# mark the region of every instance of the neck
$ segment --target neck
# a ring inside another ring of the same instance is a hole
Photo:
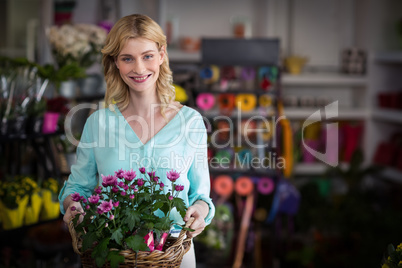
[[[150,114],[160,111],[160,102],[155,92],[152,94],[147,94],[144,92],[140,93],[136,92],[130,92],[130,101],[128,107],[126,108],[130,113],[132,115],[136,115],[148,118],[152,115]]]

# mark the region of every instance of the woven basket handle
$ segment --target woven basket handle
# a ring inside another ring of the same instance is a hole
[[[182,229],[177,239],[173,244],[172,247],[179,244],[183,244],[182,243],[185,237],[187,231],[183,229]],[[192,217],[186,222],[185,227],[188,228],[189,228],[194,221],[195,219],[196,218]]]
[[[80,255],[82,255],[78,248],[78,240],[74,226],[73,219],[73,217],[72,217],[69,222],[68,225],[69,231],[72,238],[72,244],[74,252]]]

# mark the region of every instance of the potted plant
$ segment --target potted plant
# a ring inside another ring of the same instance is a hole
[[[37,182],[30,177],[26,176],[21,179],[21,181],[23,186],[26,190],[26,194],[28,195],[28,203],[25,211],[24,220],[24,224],[27,225],[34,224],[38,222],[42,204],[42,198],[40,188]]]
[[[65,97],[70,98],[75,96],[75,80],[86,77],[85,70],[81,67],[75,62],[74,62],[63,65],[58,68],[51,64],[47,64],[39,67],[39,76],[46,81],[54,84],[57,92]]]
[[[42,187],[42,193],[43,203],[41,212],[40,217],[41,220],[49,220],[57,218],[60,214],[60,206],[58,200],[58,195],[60,188],[59,183],[56,179],[52,178],[47,178],[43,183],[41,189]]]
[[[136,172],[132,170],[125,171],[121,170],[116,171],[114,175],[102,176],[102,185],[96,187],[92,195],[86,198],[77,193],[72,194],[72,200],[80,202],[84,210],[83,214],[83,221],[74,228],[79,233],[71,232],[74,239],[82,239],[82,248],[79,252],[82,256],[82,261],[86,263],[93,261],[98,267],[102,267],[106,262],[110,262],[111,267],[118,267],[122,262],[140,263],[143,255],[150,261],[155,256],[159,257],[153,261],[153,265],[157,265],[159,261],[174,262],[172,254],[169,259],[163,261],[164,247],[170,228],[175,224],[169,217],[171,212],[174,208],[184,217],[186,210],[184,202],[178,195],[185,187],[174,183],[179,178],[179,174],[173,170],[167,173],[167,177],[171,182],[170,189],[161,182],[159,177],[155,176],[155,171],[146,172],[145,168],[139,168],[141,174],[138,179]],[[72,224],[76,224],[79,217],[75,217]],[[181,263],[182,255],[178,257]],[[181,252],[184,246],[180,245]],[[177,250],[176,254],[181,253]]]
[[[29,196],[27,194],[26,190],[23,186],[20,181],[14,179],[10,179],[6,181],[0,181],[0,215],[2,224],[4,230],[8,230],[16,228],[23,226],[26,207],[28,203]]]
[[[67,65],[76,64],[85,70],[90,67],[96,62],[100,62],[101,56],[100,50],[103,46],[107,36],[107,32],[104,28],[90,24],[77,24],[73,25],[52,26],[48,29],[47,34],[52,50],[53,55],[58,67],[62,68]],[[102,80],[99,75],[91,75],[84,79],[79,79],[79,85],[82,89],[82,93],[92,93],[92,91],[101,85]],[[75,86],[74,81],[69,81],[68,83],[64,83],[62,87],[64,94],[70,94],[63,96],[70,97],[74,97]],[[69,91],[65,90],[65,86],[70,86]],[[87,87],[93,87],[93,89]]]

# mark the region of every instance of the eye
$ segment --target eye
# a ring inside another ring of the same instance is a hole
[[[146,55],[145,54],[144,59],[148,60],[153,58],[153,55]]]
[[[127,57],[123,57],[121,60],[124,62],[131,62],[132,60],[132,58]]]

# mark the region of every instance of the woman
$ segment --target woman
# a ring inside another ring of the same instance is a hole
[[[193,109],[174,101],[175,94],[166,49],[166,37],[158,24],[145,15],[130,15],[119,20],[111,30],[102,51],[104,70],[107,87],[105,98],[106,108],[93,113],[86,122],[77,151],[77,164],[72,167],[70,175],[59,195],[64,221],[67,222],[82,209],[79,203],[71,201],[71,193],[78,192],[88,198],[98,183],[100,175],[109,175],[120,169],[130,169],[137,170],[142,166],[155,169],[157,175],[167,183],[166,172],[173,169],[180,173],[179,184],[184,185],[185,190],[179,195],[189,207],[183,220],[178,213],[172,215],[172,219],[179,223],[194,216],[195,220],[190,227],[194,232],[188,233],[188,237],[195,237],[209,224],[214,214],[214,205],[209,197],[210,185],[207,161],[207,136],[205,126],[201,115]],[[196,267],[193,247],[183,258],[182,267]],[[71,211],[72,206],[76,207],[77,211]]]

